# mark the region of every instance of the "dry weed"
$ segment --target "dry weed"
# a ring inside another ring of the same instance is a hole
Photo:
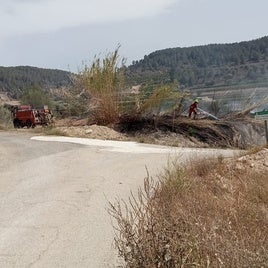
[[[164,268],[187,267],[267,267],[268,263],[268,182],[267,173],[259,173],[255,170],[249,169],[237,170],[234,165],[228,165],[218,159],[209,159],[192,163],[191,169],[182,169],[177,165],[169,166],[156,183],[148,176],[145,180],[144,189],[140,189],[137,196],[132,195],[128,203],[118,201],[115,205],[111,205],[110,213],[116,220],[116,245],[125,262],[124,266],[129,268],[148,267]]]

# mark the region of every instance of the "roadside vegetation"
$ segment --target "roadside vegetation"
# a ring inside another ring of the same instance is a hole
[[[124,90],[124,77],[123,73],[122,68],[124,64],[124,60],[120,60],[118,52],[119,48],[118,48],[112,53],[108,53],[104,59],[99,58],[96,57],[91,66],[85,65],[82,71],[78,75],[73,77],[74,87],[80,93],[78,96],[84,93],[89,95],[88,108],[88,112],[93,115],[95,121],[99,124],[107,124],[112,123],[117,121],[120,113],[119,106],[119,102],[121,95],[120,93]]]
[[[12,125],[11,113],[10,112],[8,109],[1,105],[0,106],[0,130],[3,130],[11,127]]]
[[[268,259],[268,187],[267,174],[268,168],[252,168],[256,163],[249,164],[247,155],[238,159],[224,160],[220,157],[216,159],[206,159],[193,161],[184,166],[177,163],[170,164],[162,174],[155,180],[148,175],[144,183],[144,188],[139,190],[137,195],[132,194],[129,201],[119,201],[110,205],[110,213],[115,221],[114,226],[116,235],[115,242],[119,255],[123,260],[123,267],[132,268],[144,268],[211,267],[267,267]],[[267,148],[257,152],[255,159],[263,157],[262,153],[265,153],[268,160]]]
[[[45,106],[43,105],[45,105],[52,108],[52,100],[51,98],[46,91],[42,90],[42,88],[38,86],[32,86],[27,88],[23,91],[23,92],[20,99],[21,101],[21,103],[29,105],[33,108],[40,108]]]
[[[60,129],[59,129],[52,125],[49,125],[49,126],[38,128],[33,129],[32,131],[35,133],[41,133],[45,135],[54,136],[67,136],[65,132]]]
[[[155,87],[148,92],[145,88],[132,93],[130,89],[126,89],[125,78],[125,74],[126,68],[124,64],[124,60],[119,57],[119,46],[115,51],[106,55],[103,59],[97,56],[90,66],[85,65],[78,75],[73,76],[73,89],[68,93],[69,106],[73,113],[78,115],[82,113],[87,114],[90,118],[91,122],[101,125],[115,124],[126,118],[141,117],[147,114],[159,114],[164,106],[165,107],[172,110],[178,107],[185,95],[179,91],[177,83],[171,83]],[[75,111],[77,108],[77,114]]]

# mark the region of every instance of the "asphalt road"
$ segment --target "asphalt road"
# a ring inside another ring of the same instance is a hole
[[[117,261],[116,251],[113,247],[113,233],[110,217],[107,212],[108,201],[114,201],[116,197],[127,198],[131,190],[135,191],[142,184],[146,174],[146,166],[152,176],[156,175],[166,166],[168,159],[178,158],[180,162],[190,157],[201,157],[205,155],[220,154],[230,157],[235,152],[223,150],[201,150],[172,148],[131,143],[52,137],[38,137],[32,138],[28,132],[13,132],[0,132],[0,267],[88,267],[93,268],[116,267]]]

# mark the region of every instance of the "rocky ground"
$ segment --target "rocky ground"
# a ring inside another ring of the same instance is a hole
[[[236,162],[235,165],[236,169],[240,170],[251,169],[255,169],[259,171],[263,171],[267,173],[268,175],[268,150],[267,148],[263,148],[259,151],[252,151],[252,153],[250,153],[244,156],[239,157]]]

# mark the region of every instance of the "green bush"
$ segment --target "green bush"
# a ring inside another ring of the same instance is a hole
[[[21,96],[21,103],[23,104],[30,105],[34,108],[40,108],[46,105],[50,107],[51,107],[52,102],[48,94],[44,91],[38,86],[32,86],[23,91],[22,95]]]
[[[4,129],[12,126],[12,121],[11,112],[3,106],[0,106],[0,127],[2,127]]]

